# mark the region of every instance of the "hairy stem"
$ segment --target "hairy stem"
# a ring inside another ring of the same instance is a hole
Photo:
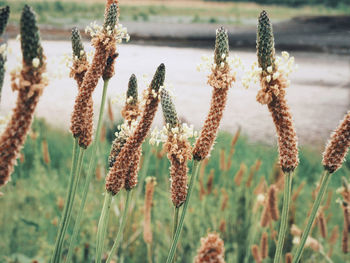
[[[73,233],[71,238],[68,252],[66,260],[67,263],[71,261],[75,246],[76,246],[76,242],[80,227],[80,224],[85,206],[86,201],[90,184],[96,167],[96,160],[97,160],[96,156],[98,147],[98,143],[100,139],[100,134],[102,126],[102,122],[103,118],[105,105],[107,89],[108,87],[109,79],[106,79],[104,82],[103,90],[100,107],[99,112],[98,122],[97,126],[94,140],[92,146],[92,150],[90,156],[88,171],[84,184],[82,198],[80,206],[78,213],[76,217]]]
[[[193,191],[194,181],[195,183],[196,179],[199,169],[200,163],[199,161],[194,161],[193,163],[191,179],[189,184],[187,197],[185,202],[183,208],[179,222],[178,226],[175,233],[171,246],[167,259],[166,263],[170,263],[173,262],[173,261],[175,254],[180,235],[184,224],[184,221],[187,210],[191,195]]]
[[[301,258],[306,241],[311,229],[317,214],[319,208],[329,183],[331,176],[330,172],[325,171],[322,176],[320,188],[313,205],[312,210],[305,229],[303,232],[300,242],[300,243],[294,256],[293,257],[293,263],[295,263],[299,262],[300,258]]]
[[[114,254],[115,254],[117,249],[119,246],[123,233],[124,227],[125,229],[126,220],[128,212],[130,201],[131,190],[127,190],[126,201],[125,205],[124,210],[120,224],[117,235],[111,250],[108,257],[106,261],[106,263],[110,263]]]
[[[113,197],[111,193],[107,192],[106,191],[103,207],[101,213],[101,214],[98,225],[96,243],[96,254],[95,263],[101,263],[102,261],[102,255],[104,247],[104,242],[107,229],[110,210],[112,199]]]
[[[283,203],[282,213],[279,232],[278,236],[278,240],[274,259],[274,263],[279,263],[282,255],[283,247],[287,229],[288,223],[289,208],[291,196],[292,175],[292,173],[288,172],[290,173],[285,174],[284,190]]]

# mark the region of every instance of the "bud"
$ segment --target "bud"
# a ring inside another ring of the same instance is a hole
[[[176,127],[179,123],[175,106],[168,91],[164,89],[162,89],[160,94],[161,96],[161,102],[163,113],[163,117],[164,115],[165,123],[170,126],[168,127],[171,129]]]
[[[274,67],[275,59],[274,37],[273,34],[272,25],[270,21],[266,11],[262,11],[260,14],[258,22],[257,37],[257,51],[259,67],[260,67],[265,71],[267,71],[267,68],[270,66]]]
[[[5,30],[6,26],[7,25],[10,13],[10,7],[8,6],[4,6],[6,7],[0,8],[0,35],[2,35]]]

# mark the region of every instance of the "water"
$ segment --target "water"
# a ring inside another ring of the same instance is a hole
[[[291,75],[292,84],[287,91],[287,96],[295,121],[297,132],[301,144],[323,144],[329,136],[330,131],[336,127],[339,121],[349,108],[350,57],[320,53],[307,53],[299,52],[293,54],[299,67],[298,71]],[[114,98],[119,94],[124,94],[126,90],[128,79],[133,72],[138,77],[140,88],[145,88],[142,75],[147,74],[150,80],[160,62],[166,64],[166,82],[172,85],[179,116],[199,130],[205,118],[209,107],[211,93],[211,89],[206,83],[206,73],[196,71],[196,65],[201,62],[201,58],[203,54],[210,56],[213,52],[209,49],[162,47],[129,44],[118,47],[119,56],[116,66],[116,75],[110,82],[108,94],[108,98]],[[241,72],[238,80],[229,93],[226,110],[222,122],[221,129],[234,133],[240,126],[243,134],[247,135],[252,141],[263,141],[272,144],[275,140],[275,128],[266,106],[257,103],[255,97],[257,93],[258,87],[244,89],[240,83]],[[49,123],[64,130],[68,130],[73,105],[77,90],[75,82],[69,78],[67,69],[62,79],[51,80],[49,85],[45,90],[37,109],[37,116],[46,118]],[[8,72],[17,64],[16,55],[20,53],[19,42],[12,40],[8,43],[13,53],[8,55],[8,69],[3,90],[1,106],[1,114],[9,114],[15,103],[16,94],[11,91]],[[66,54],[70,54],[71,50],[70,42],[43,41],[44,52],[48,58],[48,69],[50,73],[58,72],[58,61]],[[256,60],[255,52],[237,51],[231,53],[239,56],[247,67]],[[95,106],[97,107],[101,96],[102,88],[101,80],[94,94]],[[159,110],[154,124],[160,127],[162,123],[162,117]],[[114,103],[116,113],[121,110]]]

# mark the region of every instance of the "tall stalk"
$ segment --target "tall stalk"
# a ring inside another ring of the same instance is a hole
[[[300,243],[294,256],[293,257],[293,263],[298,263],[302,255],[305,244],[313,224],[317,214],[319,208],[327,188],[332,174],[327,171],[325,171],[322,176],[320,188],[312,208],[312,210],[308,220],[307,225],[303,233],[301,238]]]
[[[66,200],[60,222],[59,228],[57,233],[55,245],[53,254],[51,260],[52,263],[54,263],[59,262],[61,251],[62,240],[64,235],[64,230],[68,217],[68,213],[69,203],[72,198],[72,190],[74,186],[74,179],[77,166],[78,152],[79,147],[78,143],[78,139],[74,139],[72,158],[72,163],[70,172],[68,190],[66,196]]]
[[[274,263],[279,263],[282,255],[283,247],[286,234],[286,232],[288,224],[288,218],[289,210],[291,195],[292,175],[292,174],[293,173],[289,172],[285,174],[284,189],[283,204],[282,213],[279,232],[278,239],[275,256],[274,259]]]
[[[126,200],[125,207],[123,213],[123,214],[118,231],[117,236],[110,252],[108,257],[106,261],[106,263],[110,263],[111,260],[116,251],[119,246],[123,233],[125,227],[127,215],[129,207],[130,201],[131,190],[127,190]]]
[[[105,103],[106,99],[106,95],[108,87],[109,79],[106,79],[104,82],[102,95],[99,113],[98,122],[97,126],[94,140],[92,146],[92,150],[90,155],[89,166],[87,175],[85,179],[83,191],[82,198],[79,210],[76,218],[72,236],[70,242],[69,248],[66,260],[67,263],[71,261],[76,242],[80,227],[80,224],[87,197],[90,184],[95,170],[96,164],[96,160],[97,160],[96,156],[98,148],[98,144],[100,137],[100,135],[104,113]]]
[[[201,161],[193,161],[192,173],[188,189],[188,192],[186,200],[183,206],[183,208],[179,222],[178,226],[175,233],[167,259],[166,263],[170,263],[173,262],[177,246],[178,241],[183,227],[184,221],[188,206],[193,190],[194,183],[196,180],[197,175],[199,170],[200,162]]]
[[[112,194],[108,192],[105,192],[105,197],[103,207],[101,213],[100,219],[98,225],[97,235],[96,246],[96,252],[95,263],[100,263],[102,259],[102,255],[104,247],[104,242],[107,229],[108,221],[110,210],[111,202],[113,198]]]
[[[174,238],[178,224],[179,208],[180,207],[176,207],[174,208],[174,212],[173,227],[172,238]]]

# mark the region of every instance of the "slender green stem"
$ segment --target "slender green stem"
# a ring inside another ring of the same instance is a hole
[[[96,160],[97,160],[96,156],[98,145],[100,139],[100,135],[104,113],[105,104],[106,100],[106,96],[109,80],[110,79],[105,79],[104,83],[102,95],[99,112],[98,122],[90,156],[88,171],[84,184],[82,198],[79,210],[75,220],[75,223],[72,236],[70,242],[68,253],[66,258],[66,262],[68,263],[71,261],[75,246],[76,246],[76,242],[80,227],[80,224],[85,206],[89,188],[91,180],[95,170],[96,164]]]
[[[200,163],[199,161],[194,161],[193,164],[192,171],[192,175],[190,179],[190,183],[189,184],[187,197],[185,202],[183,208],[179,222],[178,226],[175,233],[167,259],[166,263],[170,263],[173,262],[178,241],[184,224],[184,220],[187,210],[191,195],[193,191],[194,181],[195,183],[196,179],[199,169]]]
[[[305,244],[315,219],[320,205],[329,183],[331,176],[330,172],[325,171],[322,176],[322,178],[320,188],[315,201],[313,205],[312,210],[305,229],[303,232],[300,243],[294,256],[293,257],[293,263],[298,263],[302,255]]]
[[[102,261],[102,255],[104,247],[104,242],[107,229],[110,210],[111,203],[113,197],[111,193],[107,192],[106,191],[103,207],[101,213],[101,215],[99,220],[97,233],[96,248],[96,254],[95,263],[101,263]]]
[[[286,232],[288,224],[289,207],[290,203],[291,195],[292,175],[290,172],[286,174],[285,175],[284,192],[282,213],[279,232],[278,239],[275,256],[274,259],[274,263],[279,263],[281,259]]]
[[[128,212],[130,201],[131,190],[127,190],[127,192],[125,206],[124,210],[120,224],[116,238],[111,250],[106,261],[106,263],[110,263],[111,259],[112,261],[113,256],[116,252],[116,251],[119,246],[123,233],[124,227],[125,229],[126,220]]]
[[[178,223],[179,209],[179,207],[175,207],[174,210],[174,214],[173,227],[172,238],[174,238],[176,231]]]
[[[147,255],[148,263],[152,263],[153,262],[152,257],[152,248],[151,244],[147,243]]]
[[[59,262],[60,250],[61,241],[63,233],[64,228],[64,224],[66,220],[69,200],[71,199],[72,190],[74,182],[74,173],[75,173],[78,154],[78,149],[79,147],[77,139],[75,139],[74,142],[73,146],[72,161],[70,173],[69,178],[68,190],[66,194],[66,201],[64,207],[64,209],[62,213],[60,222],[59,227],[56,238],[55,245],[51,261],[53,263]]]

